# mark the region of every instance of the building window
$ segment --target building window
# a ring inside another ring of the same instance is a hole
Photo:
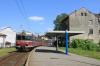
[[[83,13],[81,13],[81,16],[83,16]]]
[[[93,20],[89,20],[88,23],[89,26],[93,25]]]
[[[81,16],[87,16],[87,13],[81,13]]]
[[[89,29],[89,34],[93,34],[93,29]]]
[[[87,13],[84,13],[85,16],[87,16]]]
[[[100,18],[98,18],[98,22],[100,22]]]
[[[100,29],[99,31],[99,36],[100,34]]]

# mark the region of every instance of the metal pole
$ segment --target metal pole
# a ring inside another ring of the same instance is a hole
[[[58,39],[56,35],[54,38],[54,39],[56,42],[56,51],[58,51]]]
[[[68,36],[68,32],[66,32],[66,55],[68,55],[68,43],[69,39]]]
[[[56,51],[58,51],[58,37],[56,37],[57,42],[56,47]]]

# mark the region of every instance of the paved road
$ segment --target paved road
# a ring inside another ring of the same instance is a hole
[[[98,60],[86,57],[84,57],[77,55],[73,54],[69,54],[68,56],[61,52],[57,52],[54,50],[57,50],[53,47],[39,47],[35,49],[35,51],[34,49],[30,55],[29,59],[27,64],[29,64],[26,66],[100,66],[100,61]]]

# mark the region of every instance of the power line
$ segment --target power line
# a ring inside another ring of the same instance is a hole
[[[24,17],[24,15],[19,3],[17,0],[14,0],[14,1],[16,4],[19,10],[20,14]]]
[[[19,10],[21,15],[22,15],[25,20],[26,22],[27,20],[27,18],[28,16],[26,11],[22,0],[14,0]],[[27,27],[30,29],[30,26]],[[25,23],[30,24],[28,22]],[[24,29],[24,28],[23,27],[23,29]]]
[[[22,0],[19,0],[22,6],[23,10],[25,16],[28,17],[27,13]]]
[[[18,1],[19,0],[14,0],[21,14],[25,19],[27,16],[25,9],[23,5],[23,2],[20,0]],[[20,1],[20,3],[18,2]],[[21,6],[22,6],[22,7],[21,8]]]

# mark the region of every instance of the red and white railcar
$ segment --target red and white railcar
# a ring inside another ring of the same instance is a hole
[[[21,33],[17,33],[16,36],[16,49],[19,51],[26,51],[30,50],[34,47],[33,44],[33,34],[29,32],[19,32]]]

